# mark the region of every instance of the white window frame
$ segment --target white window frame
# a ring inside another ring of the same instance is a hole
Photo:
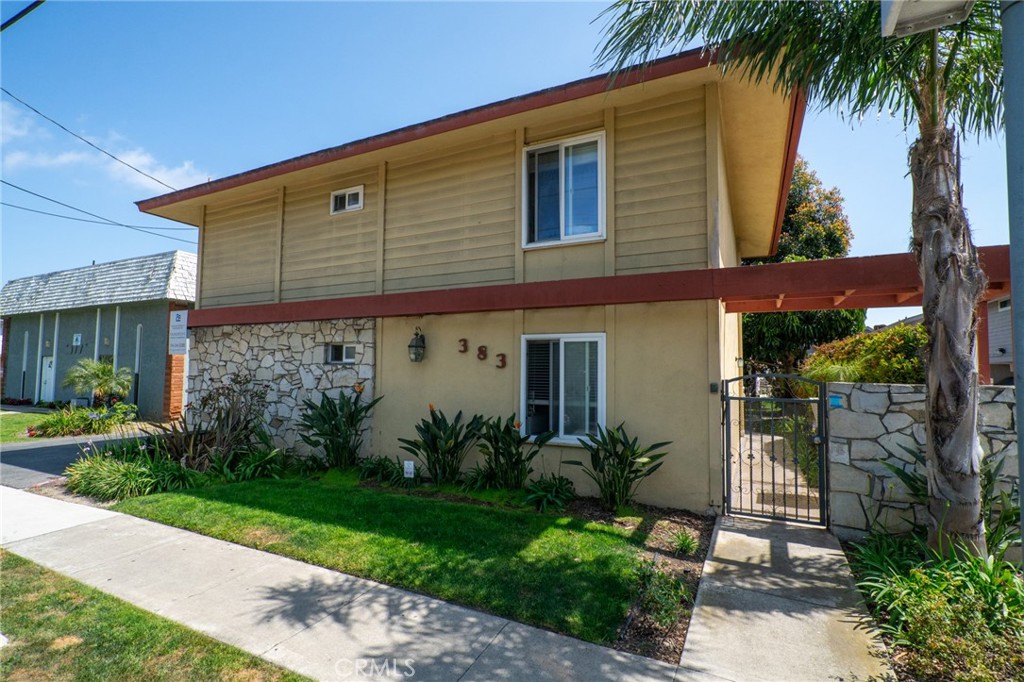
[[[524,146],[521,162],[522,178],[521,229],[522,247],[525,250],[554,247],[573,244],[602,241],[606,239],[606,176],[605,131],[596,132]],[[565,147],[595,141],[598,145],[598,229],[597,233],[565,236],[565,178],[564,151]],[[529,156],[531,152],[557,146],[559,150],[559,208],[560,238],[556,240],[533,242],[529,242]]]
[[[596,341],[598,352],[598,380],[599,386],[597,412],[597,424],[604,427],[606,422],[607,371],[606,360],[606,333],[529,334],[521,336],[520,363],[520,397],[519,418],[521,422],[521,432],[526,436],[527,420],[528,375],[527,360],[527,345],[529,341],[559,341],[559,405],[564,408],[565,402],[564,355],[564,341]],[[549,443],[560,445],[580,446],[580,440],[586,436],[565,435],[563,431],[563,415],[559,415],[558,433]]]
[[[361,210],[364,205],[364,185],[359,185],[332,192],[330,200],[330,215],[336,215]],[[359,199],[358,204],[354,206],[347,206],[348,195],[357,191]],[[341,209],[335,210],[335,199],[340,195],[345,196],[345,207]]]
[[[1010,309],[1012,304],[1010,299],[1004,299],[997,302],[997,310],[1002,311]]]
[[[357,361],[357,356],[359,351],[358,344],[348,343],[330,343],[326,345],[325,360],[325,364],[336,365],[354,365]],[[332,351],[334,347],[342,347],[342,360],[332,360]],[[351,348],[352,359],[346,359],[345,357]]]

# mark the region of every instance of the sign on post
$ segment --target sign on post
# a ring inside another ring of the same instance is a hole
[[[188,333],[187,322],[188,310],[174,311],[170,312],[169,337],[168,354],[173,355],[183,355],[187,353]]]

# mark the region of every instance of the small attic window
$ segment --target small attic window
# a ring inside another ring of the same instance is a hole
[[[364,186],[360,185],[331,193],[331,215],[351,211],[359,210],[363,208],[363,198]]]

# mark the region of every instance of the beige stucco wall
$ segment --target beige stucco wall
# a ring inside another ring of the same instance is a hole
[[[624,421],[629,432],[646,442],[673,440],[663,467],[639,487],[639,502],[701,511],[720,502],[720,448],[718,444],[718,396],[709,392],[709,382],[718,381],[719,354],[709,364],[709,347],[717,347],[719,329],[718,304],[701,301],[402,318],[387,318],[378,321],[377,387],[384,400],[378,405],[374,420],[374,441],[380,454],[403,455],[396,438],[413,436],[415,423],[426,414],[430,402],[451,416],[460,409],[468,414],[505,415],[519,412],[521,334],[601,332],[606,333],[606,375],[607,423],[614,425]],[[559,458],[580,459],[587,454],[581,447],[548,446],[545,456],[548,471],[557,469]],[[427,337],[427,357],[422,363],[409,362],[407,346],[417,325]],[[577,468],[563,465],[562,472],[573,479],[580,494],[595,494],[592,482]],[[507,368],[498,369],[497,353],[507,354]],[[460,338],[466,338],[471,352],[458,353]],[[488,360],[477,360],[477,349],[486,344]]]

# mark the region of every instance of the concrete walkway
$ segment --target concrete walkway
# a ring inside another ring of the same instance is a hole
[[[704,571],[679,670],[676,679],[693,681],[772,682],[894,680],[881,647],[865,624],[868,617],[843,552],[836,538],[823,529],[785,523],[723,517],[718,520]]]
[[[478,680],[625,682],[783,682],[885,679],[889,669],[865,626],[866,614],[837,540],[823,529],[723,517],[716,527],[681,664],[676,666],[590,644],[413,593],[130,516],[0,487],[0,544],[16,554],[295,671],[321,680],[392,679],[463,681]]]
[[[388,586],[114,512],[64,502],[0,486],[0,544],[15,553],[75,579],[302,674],[321,680],[389,679],[463,681],[509,681],[666,682],[673,679],[678,666],[601,647]]]

